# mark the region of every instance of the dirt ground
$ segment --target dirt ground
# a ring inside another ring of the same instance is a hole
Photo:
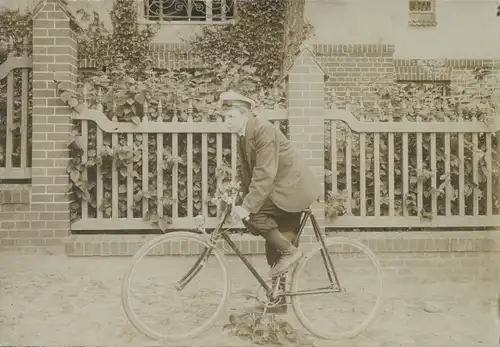
[[[17,255],[0,253],[0,345],[11,345],[66,346],[70,345],[91,346],[158,346],[157,342],[141,335],[128,321],[121,306],[120,293],[121,280],[131,258],[69,258],[62,254],[48,255]],[[441,281],[407,280],[395,275],[386,276],[383,308],[376,322],[362,335],[350,340],[336,342],[313,339],[315,346],[370,347],[380,346],[437,347],[456,347],[495,346],[499,345],[500,327],[494,305],[500,289],[498,282],[454,282],[447,279],[445,271]],[[208,283],[220,288],[220,282],[201,278],[196,291],[186,295],[190,306],[182,306],[181,302],[170,297],[160,300],[161,288],[149,273],[158,268],[151,263],[138,272],[144,279],[139,285],[140,291],[154,290],[155,295],[147,294],[143,302],[151,313],[163,314],[162,324],[181,323],[180,328],[198,323],[192,320],[188,323],[186,314],[194,310],[198,318],[217,304],[217,288],[211,289]],[[250,346],[248,342],[221,331],[221,326],[227,322],[229,312],[241,312],[253,303],[244,299],[244,293],[257,288],[249,273],[236,257],[228,257],[230,275],[232,283],[232,294],[229,311],[216,326],[196,340],[171,343],[175,346]],[[285,317],[297,330],[305,332],[290,310]],[[310,308],[337,307],[334,303],[316,302],[312,299]],[[267,271],[263,257],[253,257],[259,271]],[[368,277],[361,277],[370,286],[372,280]],[[170,264],[167,269],[178,268]]]

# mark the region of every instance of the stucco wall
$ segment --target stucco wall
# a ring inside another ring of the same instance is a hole
[[[311,39],[311,43],[328,44],[395,44],[395,58],[474,58],[478,59],[485,58],[493,59],[500,58],[500,18],[496,17],[496,3],[492,0],[437,0],[437,27],[408,27],[408,4],[406,0],[306,0],[306,14],[311,23],[315,26],[316,36]],[[179,43],[181,37],[188,37],[200,27],[195,24],[164,24],[154,42]],[[100,13],[103,20],[110,25],[108,12],[112,6],[113,0],[68,0],[69,6],[75,14],[77,9],[83,8],[90,12],[94,10]],[[0,0],[1,5],[21,8],[35,0]]]
[[[396,48],[395,58],[423,57],[428,58],[495,58],[500,57],[500,18],[496,17],[496,1],[476,0],[436,0],[437,27],[408,27],[408,2],[404,0],[325,0],[323,1],[307,1],[306,6],[306,14],[310,21],[315,26],[316,36],[312,39],[312,43],[363,44],[369,43],[394,44]]]

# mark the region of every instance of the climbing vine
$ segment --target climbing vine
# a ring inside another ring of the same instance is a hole
[[[157,28],[151,26],[142,29],[138,26],[134,0],[116,0],[111,16],[113,31],[107,30],[95,12],[92,17],[85,13],[79,13],[92,19],[85,36],[79,40],[81,57],[99,63],[97,72],[85,75],[81,74],[77,91],[66,90],[60,82],[57,90],[61,98],[77,111],[82,112],[86,108],[102,107],[103,113],[112,121],[138,123],[150,120],[157,122],[218,121],[219,112],[218,99],[221,92],[233,89],[252,97],[260,107],[286,107],[285,89],[278,83],[282,59],[285,0],[240,2],[238,21],[230,25],[205,26],[201,34],[189,40],[190,51],[202,63],[198,68],[161,71],[153,69],[152,53],[149,48]],[[103,134],[101,147],[97,148],[97,136],[99,131],[93,122],[88,122],[86,156],[79,137],[83,135],[81,124],[76,124],[71,148],[71,159],[68,170],[75,199],[71,207],[71,219],[76,220],[82,217],[83,205],[87,206],[88,217],[94,217],[100,212],[104,218],[129,216],[131,210],[135,218],[143,217],[165,230],[170,223],[177,202],[177,217],[185,217],[191,209],[194,215],[201,214],[206,206],[209,216],[216,216],[218,202],[225,204],[238,186],[232,175],[232,146],[230,134],[222,134],[222,165],[218,165],[218,142],[216,134],[208,134],[207,156],[208,174],[207,183],[202,182],[202,157],[204,153],[201,134],[192,134],[193,173],[189,175],[187,163],[188,137],[184,134],[163,134],[163,143],[158,142],[156,134],[146,135],[134,134],[131,138],[124,134],[117,134],[117,143],[113,142],[111,134]],[[163,215],[157,215],[158,174],[160,169],[162,174]],[[142,181],[145,151],[147,147],[147,162],[148,182],[146,190]],[[133,206],[129,206],[127,180],[133,179]],[[113,188],[117,190],[119,211],[113,212],[112,205]],[[97,182],[101,176],[103,184],[103,197],[97,197]],[[112,181],[114,159],[118,172],[118,183]],[[172,174],[177,166],[178,186],[173,187]],[[164,155],[158,163],[157,146],[162,146]],[[192,188],[193,206],[188,206],[188,192]],[[208,196],[202,196],[202,184],[207,184]],[[286,122],[280,127],[286,134]],[[189,188],[188,175],[193,177]]]
[[[388,155],[389,139],[388,134],[381,134],[379,138],[380,154],[380,216],[389,216],[389,176],[391,169],[394,176],[394,215],[401,216],[405,206],[410,216],[418,216],[425,219],[432,219],[432,198],[437,197],[437,215],[445,215],[446,195],[451,196],[451,214],[459,215],[459,197],[463,193],[466,215],[472,215],[474,204],[474,194],[479,197],[479,213],[485,216],[488,196],[492,195],[493,213],[499,213],[500,200],[496,192],[488,191],[489,157],[488,150],[491,152],[492,187],[496,187],[499,182],[499,162],[498,139],[496,133],[482,133],[474,140],[472,134],[464,134],[462,146],[458,134],[451,134],[449,143],[450,157],[446,155],[446,142],[443,134],[436,134],[436,151],[431,148],[431,138],[429,134],[423,134],[419,145],[416,134],[408,134],[409,193],[403,195],[403,162],[404,150],[402,134],[395,134],[393,139],[394,163],[390,168]],[[464,74],[460,82],[451,87],[438,81],[432,81],[426,84],[406,83],[388,83],[380,80],[370,84],[365,91],[365,99],[348,100],[347,104],[354,116],[365,121],[394,121],[423,122],[436,121],[440,122],[473,121],[491,124],[493,117],[497,117],[499,108],[498,75],[482,68]],[[353,134],[346,126],[337,125],[337,172],[338,192],[332,192],[330,130],[326,131],[325,142],[327,179],[326,184],[328,201],[327,212],[333,218],[351,211],[353,215],[360,215],[361,199],[364,199],[367,208],[366,215],[375,216],[375,194],[374,187],[375,157],[374,150],[375,142],[373,133],[364,135],[365,159],[366,196],[361,196],[360,173],[362,169],[360,161],[361,140],[359,134]],[[459,147],[464,147],[464,192],[459,191],[460,164]],[[348,136],[350,140],[350,147],[352,158],[352,165],[347,169],[345,159]],[[418,184],[423,186],[423,206],[419,209],[417,205]],[[418,170],[417,151],[418,146],[422,146],[422,167]],[[346,170],[350,168],[352,184],[350,188],[346,185]],[[476,163],[472,162],[474,141],[477,140]],[[432,158],[435,154],[436,170],[432,170]],[[449,159],[450,171],[447,175],[445,165]],[[351,206],[347,205],[347,195],[351,193]],[[432,183],[432,176],[436,176],[436,184]],[[477,170],[477,179],[473,174]],[[487,140],[487,136],[491,136],[491,140]]]
[[[0,8],[0,65],[6,61],[9,55],[14,56],[21,56],[24,54],[31,55],[32,25],[31,12],[5,8]],[[13,70],[13,128],[9,129],[12,134],[13,144],[11,160],[14,167],[20,167],[21,149],[21,121],[23,76],[21,68]],[[6,148],[7,120],[7,77],[0,81],[0,167],[5,166],[7,157]],[[30,163],[31,159],[31,124],[32,96],[32,71],[28,73],[27,89],[28,93],[28,130],[27,147],[28,155],[27,162]]]

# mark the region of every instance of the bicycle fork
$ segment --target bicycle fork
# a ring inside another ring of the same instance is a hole
[[[174,284],[174,288],[178,291],[180,291],[184,289],[199,272],[204,266],[206,263],[206,261],[210,255],[212,248],[208,247],[207,246],[191,269],[178,281]]]

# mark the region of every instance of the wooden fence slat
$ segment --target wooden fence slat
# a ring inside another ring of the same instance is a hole
[[[10,71],[7,76],[7,103],[6,108],[7,112],[6,133],[6,141],[5,166],[7,170],[12,169],[13,165],[12,159],[13,149],[13,137],[12,131],[14,123],[14,111],[13,113],[14,105],[14,75],[13,71]]]
[[[451,182],[451,155],[450,138],[450,134],[446,133],[444,137],[445,145],[445,175],[447,182],[445,192],[445,216],[451,216],[451,205],[454,193],[453,188]]]
[[[94,122],[106,133],[147,133],[156,134],[160,132],[167,133],[180,133],[184,134],[191,133],[231,133],[231,132],[225,123],[210,122],[203,124],[203,127],[194,127],[190,124],[186,122],[168,123],[161,123],[150,121],[135,124],[131,122],[113,122],[106,117],[101,111],[94,109],[85,109],[73,116],[73,120],[90,120]],[[286,113],[286,110],[279,110],[280,117],[285,117]],[[259,117],[266,118],[266,112],[261,115],[259,113]]]
[[[104,193],[103,192],[103,179],[102,170],[100,165],[97,165],[97,194],[96,198],[97,204],[97,218],[102,218],[102,210],[100,204],[102,201]],[[97,149],[96,147],[97,156],[100,157],[103,144],[103,133],[101,129],[97,128],[96,131],[96,143]]]
[[[324,121],[340,121],[348,124],[351,130],[357,133],[363,132],[370,133],[433,133],[492,133],[500,131],[500,117],[494,117],[491,123],[477,122],[443,122],[439,121],[411,122],[363,122],[355,118],[352,114],[345,110],[339,109],[325,110]]]
[[[157,133],[157,144],[156,148],[157,152],[157,188],[156,186],[157,192],[157,216],[164,216],[163,207],[163,194],[164,190],[163,177],[163,162],[164,158],[163,149],[164,151],[163,144],[163,133]],[[156,119],[158,123],[162,123],[163,121],[162,106],[162,102],[160,98],[158,105],[158,115]]]
[[[178,183],[179,184],[178,178],[178,174],[179,164],[177,160],[178,154],[179,156],[178,149],[178,134],[173,132],[172,137],[172,156],[175,158],[174,163],[172,170],[172,194],[173,200],[172,218],[178,218],[179,214]],[[178,119],[176,114],[173,118],[171,123],[177,123]]]
[[[103,178],[101,166],[97,164],[97,194],[96,198],[97,206],[97,218],[102,218],[103,216],[102,209],[100,205],[102,201],[103,197]],[[103,146],[103,130],[99,127],[97,127],[96,132],[96,149],[97,157],[100,157],[101,153],[101,150]],[[102,92],[101,88],[98,88],[97,110],[102,113],[103,109],[103,106],[101,102],[102,98]]]
[[[478,163],[479,159],[478,152],[479,151],[478,146],[478,134],[473,132],[472,137],[472,158],[473,166],[472,164],[473,176],[473,215],[475,216],[479,215],[479,188],[478,190],[479,178]],[[473,123],[478,123],[475,117],[472,118]]]
[[[81,133],[82,135],[81,140],[82,138],[82,164],[86,165],[88,162],[88,121],[83,120],[81,125],[82,129]],[[87,220],[88,216],[88,202],[86,199],[82,199],[82,218]],[[86,182],[88,181],[88,168],[85,166],[82,173],[83,180]]]
[[[237,145],[237,134],[231,134],[231,155],[232,181],[234,182],[236,181],[237,171],[237,163],[238,165],[237,158],[237,150],[238,152]]]
[[[187,217],[193,217],[193,134],[188,132],[187,137]],[[193,120],[192,115],[192,105],[190,104],[187,122],[191,124]]]
[[[346,177],[346,188],[347,194],[346,205],[346,213],[351,216],[352,212],[352,191],[353,193],[352,184],[352,136],[350,132],[346,132],[346,158],[345,156],[346,163],[345,167],[346,171],[345,173]]]
[[[336,122],[331,122],[330,134],[331,138],[330,139],[331,173],[331,191],[334,196],[337,192],[338,187],[337,182],[337,131]]]
[[[222,162],[222,134],[217,132],[216,137],[216,158],[217,168],[219,169],[221,168],[223,163]],[[217,216],[221,216],[221,205],[219,200],[217,203]],[[217,188],[221,188],[222,183],[220,179],[218,179],[217,182]],[[222,123],[222,121],[221,117],[217,117],[217,123]]]
[[[438,225],[450,227],[475,227],[479,225],[483,225],[500,226],[500,215],[493,216],[454,216],[454,218],[449,218],[445,216],[438,216],[433,220],[424,220],[418,216],[402,217],[383,217],[367,216],[363,218],[356,216],[344,216],[331,221],[327,220],[326,226],[334,228],[343,228],[347,229],[356,228],[368,228],[373,230],[376,228],[385,228],[389,225],[394,228],[405,228],[410,227],[419,228],[434,227]],[[83,230],[149,230],[158,229],[156,226],[140,218],[130,220],[126,219],[116,219],[109,218],[98,220],[100,219],[78,220],[72,224],[72,230],[78,231]],[[173,229],[192,229],[196,227],[194,218],[180,217],[182,218],[175,218],[170,226]],[[217,217],[207,218],[206,228],[214,228],[217,222]],[[241,222],[235,225],[235,228],[245,228]]]
[[[28,92],[29,88],[29,69],[23,67],[22,72],[22,88],[21,111],[21,119],[20,130],[21,134],[20,163],[21,168],[27,168],[28,144],[28,110],[29,96]],[[26,57],[27,55],[26,49],[24,53]]]
[[[117,159],[114,155],[112,162],[112,173],[111,171],[112,179],[112,218],[119,218],[119,202],[118,198],[119,188],[119,179],[118,181],[119,174],[117,164]],[[118,134],[112,134],[112,148],[119,145],[118,138]],[[116,105],[117,104],[113,103],[113,119],[117,121],[116,112]]]
[[[367,161],[366,154],[366,137],[365,133],[360,133],[359,137],[360,145],[360,216],[366,216],[367,212],[366,203],[366,159]],[[361,110],[360,115],[360,119],[364,121],[364,114],[363,109],[364,108],[360,107]]]
[[[387,167],[388,173],[388,177],[389,211],[389,216],[394,216],[395,212],[395,183],[394,181],[395,167],[394,160],[395,162],[394,143],[394,134],[389,132],[388,137],[388,160],[389,162]],[[390,114],[388,119],[392,120],[392,114]]]
[[[142,176],[141,174],[142,181],[142,192],[149,192],[149,147],[148,149],[149,141],[149,133],[142,133]],[[148,212],[148,208],[149,200],[147,197],[143,196],[142,201],[142,216],[145,217]],[[148,122],[147,106],[147,101],[145,101],[143,106],[144,114],[142,121],[144,122]]]
[[[202,147],[201,151],[202,161],[202,197],[203,201],[202,205],[203,217],[207,218],[209,214],[209,208],[210,200],[208,196],[208,134],[203,132],[202,137]],[[206,121],[205,117],[203,120]]]
[[[438,206],[437,179],[437,151],[436,134],[431,132],[430,139],[430,145],[431,167],[431,184],[432,188],[431,199],[431,208],[432,216],[434,217],[438,215]]]
[[[403,216],[409,216],[408,208],[406,202],[407,197],[408,199],[409,189],[409,144],[408,133],[402,133],[402,156],[403,154],[402,163],[403,167],[402,168],[402,188],[403,204],[402,202],[403,208]],[[406,117],[402,116],[402,122],[406,122]]]
[[[462,134],[458,134],[458,146],[459,168],[459,190],[458,194],[459,206],[459,216],[465,216],[465,156],[464,149],[465,151],[464,138],[464,134],[460,133]]]
[[[88,129],[88,120],[81,120],[81,134],[82,156],[82,164],[86,165],[88,162],[88,148],[89,144],[88,137],[89,136]],[[89,203],[86,199],[82,199],[82,218],[86,220],[89,216],[88,211],[88,203]],[[83,104],[86,108],[88,104],[88,85],[84,83],[83,90]],[[82,173],[83,179],[86,182],[88,182],[88,168],[85,166]]]
[[[419,132],[416,135],[417,140],[416,147],[416,156],[417,166],[416,170],[417,182],[417,207],[418,215],[420,215],[424,207],[423,204],[423,179],[424,178],[420,177],[423,173],[423,134]],[[420,117],[418,115],[416,121],[418,122],[420,121]]]
[[[133,219],[134,217],[133,211],[134,199],[134,186],[133,165],[132,161],[128,163],[127,168],[128,173],[127,178],[127,219]],[[134,138],[132,133],[127,133],[127,146],[130,150],[134,148]]]
[[[485,134],[486,144],[486,153],[487,175],[486,179],[487,183],[486,196],[487,200],[486,209],[486,215],[491,216],[493,215],[493,203],[492,199],[494,194],[492,180],[493,180],[492,165],[492,143],[491,134]]]
[[[381,193],[380,181],[381,183],[380,166],[380,134],[376,133],[374,136],[374,211],[376,217],[381,215],[380,192]]]
[[[10,72],[16,69],[24,68],[28,68],[31,69],[32,67],[33,61],[33,57],[32,56],[28,57],[23,56],[21,57],[17,57],[9,56],[6,61],[2,64],[0,66],[0,80],[4,79]],[[281,112],[277,112],[276,115],[280,115]]]

